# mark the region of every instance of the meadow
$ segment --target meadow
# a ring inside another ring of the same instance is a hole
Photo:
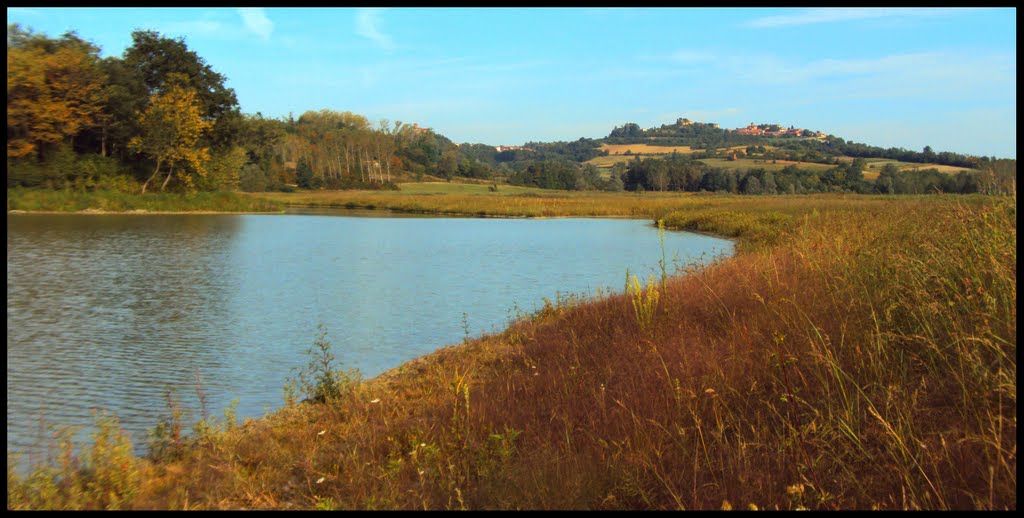
[[[114,419],[104,418],[94,446],[82,452],[56,447],[54,467],[19,476],[8,461],[8,508],[270,509],[1016,509],[1016,199],[975,196],[742,196],[502,192],[493,193],[288,193],[252,195],[272,202],[504,216],[624,216],[660,219],[666,228],[705,231],[738,239],[737,255],[700,268],[673,269],[667,257],[661,278],[635,279],[625,272],[623,292],[558,297],[533,314],[518,314],[505,330],[452,345],[367,381],[343,369],[330,352],[330,330],[310,348],[310,369],[284,392],[285,408],[265,418],[236,423],[231,414],[204,423],[187,438],[172,416],[154,437],[149,458],[134,458]]]
[[[785,160],[758,159],[746,158],[739,158],[735,160],[730,160],[722,158],[699,159],[709,166],[731,170],[736,170],[763,169],[769,171],[778,171],[792,164],[800,169],[821,172],[835,167],[833,165]]]
[[[670,154],[674,152],[682,154],[689,154],[693,152],[691,146],[662,146],[646,144],[602,144],[598,149],[601,151],[608,151],[608,155],[621,155],[629,151],[633,154]]]

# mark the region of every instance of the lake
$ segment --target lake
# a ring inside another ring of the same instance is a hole
[[[303,353],[314,343],[319,323],[324,325],[334,352],[344,368],[357,368],[368,378],[471,335],[501,330],[518,311],[533,311],[560,293],[593,295],[597,289],[621,291],[626,269],[643,277],[657,273],[661,250],[657,229],[644,219],[503,219],[415,217],[363,217],[341,211],[307,211],[281,215],[7,215],[7,448],[37,456],[53,425],[81,426],[80,439],[91,430],[94,409],[106,409],[119,417],[139,453],[144,453],[148,430],[168,414],[165,394],[170,389],[193,420],[201,414],[196,388],[201,387],[210,415],[220,416],[236,397],[238,419],[259,416],[283,405],[282,386],[309,360]],[[665,232],[666,256],[686,264],[732,253],[733,242],[693,233]]]

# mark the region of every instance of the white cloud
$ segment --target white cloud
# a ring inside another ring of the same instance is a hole
[[[273,30],[273,22],[267,17],[263,8],[237,8],[245,27],[248,31],[257,35],[264,40],[268,40]]]
[[[847,59],[823,59],[808,61],[798,61],[767,53],[729,56],[719,61],[715,66],[721,76],[749,85],[802,85],[807,88],[820,88],[831,87],[849,90],[854,87],[868,87],[873,90],[888,90],[894,93],[906,89],[928,93],[950,92],[954,89],[987,83],[1003,85],[1012,80],[1015,73],[1015,57],[1011,54],[939,50],[930,52],[895,54],[869,58]]]
[[[381,32],[379,25],[379,15],[381,11],[379,9],[363,8],[358,10],[356,17],[356,33],[372,41],[385,50],[390,50],[394,48],[394,43],[390,35]]]
[[[829,8],[816,8],[812,9],[806,9],[797,13],[763,17],[748,21],[745,25],[752,27],[766,28],[850,21],[868,19],[896,17],[945,15],[965,12],[965,9],[941,8]]]

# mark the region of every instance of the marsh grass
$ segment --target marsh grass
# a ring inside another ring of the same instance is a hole
[[[198,211],[221,212],[278,212],[282,210],[281,204],[268,200],[256,198],[232,192],[199,192],[191,194],[163,193],[149,193],[142,195],[113,190],[100,191],[46,190],[16,188],[7,190],[7,210],[69,212],[85,211],[89,210],[115,212],[139,211],[156,212],[183,212]]]
[[[646,290],[659,292],[658,311],[642,329],[628,291],[586,299],[557,297],[532,314],[517,314],[505,330],[448,347],[354,386],[347,398],[287,406],[271,416],[222,431],[185,449],[181,458],[159,462],[139,460],[138,484],[111,501],[55,489],[74,470],[13,479],[8,459],[8,507],[253,508],[390,509],[1016,509],[1016,200],[978,197],[889,199],[809,198],[788,201],[707,197],[647,208],[668,227],[697,228],[737,236],[740,251],[735,257],[692,268]]]

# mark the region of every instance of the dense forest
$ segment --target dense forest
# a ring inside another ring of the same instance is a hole
[[[833,192],[879,193],[1004,192],[1014,189],[1015,161],[925,150],[919,152],[847,142],[838,137],[806,138],[816,132],[805,131],[790,139],[746,134],[684,119],[647,130],[632,122],[613,129],[607,138],[557,142],[533,142],[501,151],[487,144],[457,144],[430,129],[396,120],[371,121],[361,114],[322,109],[280,119],[242,113],[234,91],[224,85],[226,80],[180,39],[169,38],[152,31],[134,31],[131,45],[119,56],[100,58],[100,48],[70,32],[54,39],[11,23],[8,27],[7,187],[119,191],[141,193],[156,191],[263,191],[305,189],[394,189],[396,180],[463,177],[551,189],[586,190],[708,191],[755,194]],[[790,160],[833,165],[828,171],[808,172],[793,166],[774,172],[756,168],[726,170],[709,166],[696,159],[722,156],[719,151],[745,145],[747,154],[758,153],[767,160]],[[632,144],[692,147],[694,155],[636,159],[628,165],[618,164],[605,174],[586,161],[608,154],[602,144]],[[887,165],[875,181],[863,180],[867,157],[969,168],[952,176],[933,169],[908,172]],[[858,158],[841,164],[839,157]]]

